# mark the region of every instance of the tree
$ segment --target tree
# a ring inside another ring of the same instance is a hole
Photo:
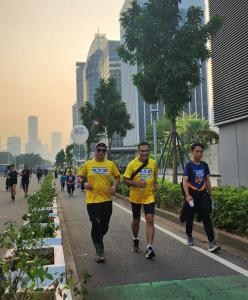
[[[200,118],[197,114],[194,114],[190,115],[184,115],[183,117],[179,117],[177,121],[177,130],[188,150],[190,147],[190,145],[196,142],[200,142],[205,145],[212,143],[213,140],[218,141],[218,134],[214,131],[210,129],[210,125],[208,120],[203,118]]]
[[[116,88],[115,79],[111,78],[107,80],[101,79],[99,88],[96,89],[95,100],[95,114],[99,119],[98,131],[102,133],[105,133],[108,140],[108,147],[109,145],[108,154],[108,158],[112,159],[111,158],[112,139],[114,134],[116,133],[123,137],[126,135],[127,131],[133,129],[134,127],[132,123],[130,123],[130,116],[127,112],[125,103],[121,101],[121,97]]]
[[[60,168],[64,168],[64,165],[66,157],[64,149],[61,149],[57,154],[55,160],[55,165]]]
[[[69,144],[71,145],[67,145],[65,150],[66,160],[67,165],[72,165],[73,158],[73,154],[74,144]]]
[[[26,154],[22,154],[18,156],[17,156],[15,160],[16,160],[17,168],[23,167],[23,165],[27,165],[30,168],[35,168],[41,166],[46,166],[51,164],[50,162],[43,159],[39,154],[27,153]]]
[[[3,151],[5,152],[0,152],[0,163],[5,164],[9,164],[7,163],[12,164],[14,160],[14,159],[13,155],[9,152]]]
[[[88,102],[84,102],[84,103],[80,109],[80,111],[81,119],[83,123],[87,128],[89,132],[89,136],[87,142],[86,141],[87,151],[87,158],[89,159],[90,154],[91,150],[91,144],[95,142],[96,142],[97,136],[97,130],[98,120],[95,114],[94,106],[92,105]]]
[[[144,98],[147,103],[156,103],[160,100],[165,106],[166,114],[170,120],[172,137],[173,161],[173,182],[177,183],[176,124],[176,119],[180,114],[187,102],[191,101],[192,91],[201,81],[200,62],[209,60],[211,53],[207,46],[207,42],[211,40],[216,34],[220,28],[223,22],[223,18],[218,16],[213,17],[207,24],[203,24],[203,12],[201,8],[197,7],[190,7],[187,12],[185,24],[181,21],[179,6],[180,0],[148,0],[144,5],[140,5],[134,0],[132,4],[121,16],[121,25],[125,31],[125,43],[119,47],[119,55],[124,62],[138,65],[140,71],[133,76],[133,81]]]

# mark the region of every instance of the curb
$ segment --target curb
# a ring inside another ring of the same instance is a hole
[[[239,250],[248,254],[248,238],[242,237],[235,234],[232,234],[219,229],[214,228],[215,231],[216,239],[221,243]],[[164,218],[179,225],[183,226],[183,225],[179,219],[179,215],[176,214],[159,208],[155,208],[155,214],[160,217]],[[205,234],[204,228],[202,224],[197,222],[194,222],[194,230],[199,233],[204,234]],[[116,193],[116,197],[120,199],[126,201],[130,201],[127,197],[120,194]]]
[[[74,260],[70,243],[69,237],[64,219],[61,208],[61,200],[58,191],[56,187],[57,201],[58,209],[58,213],[62,235],[62,244],[64,249],[64,253],[66,264],[66,269],[70,269],[72,272],[72,276],[73,282],[79,289],[80,285],[80,282],[76,267],[75,261]],[[83,300],[83,296],[74,296],[73,290],[72,292],[71,290],[72,299],[75,300]]]

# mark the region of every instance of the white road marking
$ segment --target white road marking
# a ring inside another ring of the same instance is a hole
[[[215,254],[209,252],[197,246],[196,246],[191,247],[191,248],[214,260],[239,273],[247,277],[248,277],[248,270],[247,270],[236,265],[220,257]],[[156,224],[155,223],[155,228],[168,235],[180,242],[184,244],[186,247],[186,239],[185,239],[170,231]],[[132,211],[114,202],[113,203],[114,205],[119,208],[132,215]],[[145,222],[145,220],[142,216],[141,220],[144,222]]]

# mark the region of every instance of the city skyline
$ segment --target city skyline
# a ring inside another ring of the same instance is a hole
[[[35,2],[29,0],[19,1],[14,0],[10,1],[0,1],[0,31],[3,37],[0,42],[0,62],[2,71],[0,75],[0,103],[3,108],[0,113],[0,131],[1,143],[6,145],[7,137],[16,135],[21,137],[23,146],[28,141],[26,120],[31,114],[39,117],[39,135],[43,143],[51,146],[51,132],[61,131],[63,135],[63,147],[70,142],[70,135],[72,119],[71,112],[71,107],[76,100],[75,79],[75,61],[82,61],[86,60],[92,37],[98,31],[105,33],[108,39],[119,39],[119,13],[124,0],[112,0],[101,2],[96,0],[86,3],[79,0],[74,0],[73,3],[63,0]]]

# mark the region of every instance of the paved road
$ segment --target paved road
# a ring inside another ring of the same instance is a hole
[[[156,217],[157,228],[154,246],[157,254],[156,260],[151,261],[144,259],[145,235],[145,224],[142,223],[140,236],[142,251],[138,254],[131,252],[132,237],[130,229],[131,216],[129,210],[129,206],[119,200],[115,200],[113,215],[111,220],[110,229],[105,239],[106,259],[105,264],[98,265],[94,261],[95,252],[90,239],[90,224],[83,199],[85,194],[78,190],[73,198],[69,198],[65,192],[60,194],[62,211],[66,225],[78,274],[81,279],[86,271],[92,275],[92,279],[89,285],[89,299],[125,300],[141,299],[145,300],[156,299],[235,299],[238,295],[239,299],[248,299],[248,278],[229,267],[231,263],[235,263],[234,268],[239,267],[248,270],[248,262],[223,251],[216,259],[223,259],[227,266],[208,256],[208,252],[204,251],[202,245],[206,250],[207,244],[200,243],[200,248],[192,249],[186,246],[179,232],[174,233],[169,231],[165,221]]]
[[[5,187],[5,178],[1,176],[0,179],[0,232],[3,232],[4,228],[4,223],[8,221],[15,221],[18,226],[20,226],[23,222],[22,217],[25,213],[27,209],[26,200],[24,197],[24,193],[19,184],[20,183],[20,179],[18,179],[18,181],[16,199],[14,202],[11,199],[10,192],[6,192]],[[29,190],[31,194],[32,193],[40,189],[40,184],[37,184],[37,181],[35,176],[34,175],[31,179]],[[2,256],[5,251],[6,250],[0,249],[0,256]]]

